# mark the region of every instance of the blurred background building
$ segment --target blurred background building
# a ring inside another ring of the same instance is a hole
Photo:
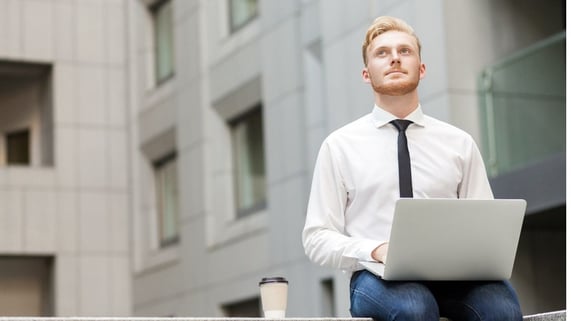
[[[426,113],[471,132],[483,152],[496,198],[526,198],[528,209],[512,279],[526,314],[565,308],[565,57],[565,0],[306,0],[0,0],[0,315],[89,316],[260,316],[258,282],[263,276],[284,275],[290,282],[288,316],[348,316],[348,277],[339,272],[316,266],[306,259],[300,242],[315,156],[326,134],[371,110],[374,101],[369,86],[362,82],[360,48],[367,27],[378,15],[393,15],[407,20],[416,30],[423,44],[422,57],[427,66],[427,76],[420,84],[421,103]]]

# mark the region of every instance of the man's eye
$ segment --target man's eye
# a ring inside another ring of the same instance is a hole
[[[401,51],[402,54],[410,54],[411,52],[410,48],[402,48]]]
[[[379,56],[385,56],[387,53],[387,51],[385,50],[379,50],[378,53]]]

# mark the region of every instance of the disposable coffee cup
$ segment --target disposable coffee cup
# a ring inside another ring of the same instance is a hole
[[[262,306],[265,318],[285,318],[285,314],[287,305],[288,281],[282,277],[264,277],[259,283]]]

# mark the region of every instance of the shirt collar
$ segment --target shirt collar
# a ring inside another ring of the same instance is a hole
[[[389,122],[398,118],[392,114],[383,109],[379,107],[375,104],[372,111],[372,117],[374,125],[378,128],[383,126],[389,123]],[[420,103],[415,110],[405,117],[405,119],[409,120],[420,126],[424,127],[425,125],[424,115]]]

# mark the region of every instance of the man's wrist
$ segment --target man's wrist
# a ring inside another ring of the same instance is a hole
[[[382,243],[373,250],[371,254],[371,257],[375,260],[379,262],[385,263],[388,250],[388,242],[383,242],[385,243]]]

